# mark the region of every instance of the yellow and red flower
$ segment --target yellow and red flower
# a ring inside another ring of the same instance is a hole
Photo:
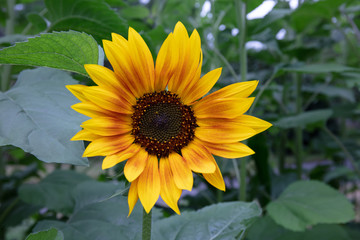
[[[193,172],[200,174],[211,184],[221,190],[225,191],[225,184],[221,173],[213,155],[229,158],[240,158],[254,153],[250,148],[240,142],[270,127],[270,123],[248,115],[244,115],[251,105],[254,99],[249,96],[257,86],[258,80],[232,84],[206,96],[221,75],[221,68],[213,70],[201,77],[202,58],[201,41],[198,33],[195,29],[190,36],[182,23],[178,22],[175,27],[174,32],[169,34],[158,53],[155,66],[151,53],[141,36],[133,29],[129,27],[128,40],[117,34],[112,34],[112,41],[103,40],[105,53],[112,66],[114,71],[99,65],[90,64],[85,65],[85,69],[97,86],[72,85],[67,87],[81,102],[72,106],[77,111],[92,118],[81,125],[83,129],[71,139],[91,141],[84,153],[84,157],[105,156],[101,168],[106,169],[126,160],[124,175],[131,184],[128,196],[129,215],[139,198],[146,212],[150,211],[160,196],[176,213],[180,214],[177,203],[183,189],[191,191],[193,186]]]

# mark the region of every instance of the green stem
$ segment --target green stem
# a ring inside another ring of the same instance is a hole
[[[302,168],[303,162],[303,136],[302,127],[299,127],[295,128],[295,150],[296,166],[296,170],[298,179],[301,179],[303,170]],[[302,112],[302,96],[301,92],[302,88],[302,78],[301,74],[295,72],[294,76],[296,91],[296,113],[299,114]],[[301,45],[301,35],[298,35],[297,38],[298,45]],[[298,0],[298,8],[302,5],[302,0]]]
[[[239,79],[234,69],[227,59],[226,58],[218,49],[218,40],[217,42],[218,36],[218,30],[221,23],[223,19],[231,8],[231,6],[228,6],[228,7],[221,11],[216,20],[213,26],[212,31],[214,38],[214,43],[213,50],[214,52],[220,59],[226,65],[234,79],[235,82],[239,82]],[[212,13],[214,16],[216,15],[215,10],[215,8],[212,8]],[[209,49],[211,49],[211,47],[208,42]],[[213,0],[212,3],[213,5]]]
[[[285,148],[287,139],[286,138],[286,131],[284,130],[283,129],[280,133],[279,145],[278,146],[279,162],[278,161],[279,166],[279,170],[281,174],[284,174],[285,172],[285,155],[286,157]]]
[[[228,61],[221,53],[217,48],[218,47],[214,47],[213,52],[214,50],[214,52],[223,62],[228,68],[235,81],[235,82],[239,82],[240,81],[235,71],[231,65]]]
[[[147,214],[144,208],[143,210],[143,215],[142,232],[142,240],[151,240],[151,236],[152,222],[152,211],[151,211],[148,213]]]
[[[239,39],[238,37],[239,43],[239,59],[240,63],[241,81],[246,81],[247,73],[247,54],[245,46],[246,42],[246,10],[247,6],[246,4],[246,0],[235,0],[235,5],[237,18],[237,22],[239,29]]]
[[[301,179],[302,175],[303,155],[303,136],[302,127],[296,127],[295,132],[295,153],[296,161],[297,173],[298,179]],[[296,113],[299,114],[302,112],[302,97],[301,92],[302,82],[301,75],[299,74],[295,74],[296,94]]]
[[[5,176],[5,154],[4,147],[0,147],[0,176]],[[2,186],[0,181],[0,197],[1,195],[1,190],[2,190],[1,186]]]
[[[5,36],[11,35],[14,33],[15,17],[14,6],[15,8],[15,0],[7,0],[7,5],[8,17],[6,21]],[[12,66],[10,65],[5,65],[3,68],[1,79],[1,91],[5,91],[9,89],[11,78],[11,70]]]
[[[8,20],[7,18],[6,23],[5,35],[10,35],[14,33],[15,17],[14,6],[15,8],[15,0],[7,0]]]
[[[28,23],[23,30],[21,34],[24,35],[26,35],[29,31],[33,25],[31,22],[28,22]],[[39,16],[43,17],[47,12],[48,11],[46,8],[42,10],[39,14]]]
[[[246,201],[246,194],[247,190],[246,179],[246,173],[247,175],[246,169],[247,163],[246,158],[245,158],[240,161],[240,175],[241,183],[240,187],[239,200],[242,201]]]
[[[271,77],[270,77],[260,89],[259,91],[255,97],[255,99],[249,111],[249,115],[252,115],[254,109],[256,105],[263,93],[269,86],[271,82],[272,82],[276,75],[277,70],[275,70]]]
[[[5,219],[9,213],[13,210],[16,205],[20,200],[18,197],[14,199],[11,203],[3,212],[2,214],[1,212],[0,219],[0,226],[2,226]]]
[[[348,158],[351,163],[353,167],[355,172],[360,176],[360,170],[358,165],[354,158],[346,148],[344,145],[337,136],[330,131],[325,125],[323,128],[326,133],[337,143],[340,148],[344,153],[347,158]]]
[[[241,81],[246,81],[247,77],[247,54],[245,46],[246,42],[246,10],[247,6],[246,4],[247,0],[234,0],[235,2],[235,7],[237,19],[236,18],[239,30],[239,39],[238,37],[239,45],[239,59],[240,63]],[[246,159],[242,159],[240,162],[240,185],[239,200],[242,201],[246,201],[246,167],[247,163]]]
[[[241,180],[242,182],[240,175],[239,168],[238,164],[237,159],[232,159],[233,167],[235,172],[235,176],[238,182],[240,188],[241,185],[242,187],[242,183]],[[240,190],[239,193],[239,198],[238,198],[240,201]]]

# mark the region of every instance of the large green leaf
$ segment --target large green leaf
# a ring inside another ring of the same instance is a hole
[[[77,185],[85,181],[92,180],[85,175],[77,173],[73,171],[55,171],[36,184],[26,184],[22,185],[19,189],[19,196],[23,201],[34,205],[47,207],[49,209],[63,212],[67,213],[71,213],[74,208],[75,203],[74,199],[72,195],[72,190],[76,188]]]
[[[67,222],[53,221],[48,220],[39,222],[33,231],[38,231],[54,227],[62,231],[64,235],[64,239],[89,240],[101,239],[112,240],[116,240],[120,239],[125,240],[135,239],[135,237],[141,230],[142,209],[138,203],[135,207],[130,217],[127,217],[129,209],[126,197],[118,196],[105,201],[119,186],[109,182],[103,183],[98,183],[94,181],[87,181],[78,185],[70,191],[77,207],[74,213]],[[154,208],[152,211],[157,215]]]
[[[60,231],[54,228],[51,228],[51,229],[35,233],[30,234],[26,239],[27,240],[63,240],[64,238],[63,233]]]
[[[45,0],[45,3],[48,10],[49,20],[51,21],[50,30],[54,30],[58,31],[65,30],[70,30],[68,29],[84,32],[91,34],[100,44],[102,39],[111,39],[111,33],[114,32],[124,35],[127,33],[127,23],[115,12],[111,9],[107,3],[102,0]]]
[[[225,203],[221,203],[209,206],[195,212],[184,212],[179,216],[175,216],[160,220],[154,223],[154,227],[153,231],[154,239],[160,240],[162,239],[166,240],[197,239],[220,239],[224,240],[229,239],[234,239],[244,234],[245,231],[251,224],[261,213],[261,209],[256,203],[232,202],[227,202]]]
[[[16,83],[11,89],[6,92],[0,92],[0,110],[1,114],[0,129],[0,146],[7,145],[13,145],[22,148],[23,150],[32,154],[42,161],[82,165],[88,165],[87,159],[81,157],[84,150],[83,142],[79,141],[70,141],[71,137],[81,130],[80,124],[88,118],[74,111],[69,107],[78,101],[64,86],[78,83],[65,72],[58,70],[43,68],[28,70],[21,72]]]
[[[84,68],[84,64],[97,64],[98,62],[99,50],[96,41],[90,36],[85,33],[81,33],[73,31],[67,32],[58,32],[43,34],[38,37],[33,38],[29,38],[27,42],[18,43],[14,46],[2,49],[0,52],[0,64],[10,64],[36,66],[42,66],[55,68],[74,72],[86,75],[87,74]]]
[[[288,229],[295,231],[304,231],[309,226],[322,223],[344,223],[353,219],[355,215],[352,204],[347,200],[345,196],[321,182],[315,181],[297,181],[289,186],[280,196],[278,199],[270,203],[267,207],[269,215],[280,225]]]
[[[308,124],[319,122],[323,122],[330,118],[332,116],[333,112],[332,110],[328,109],[323,109],[321,110],[315,110],[304,112],[294,116],[284,117],[275,122],[274,125],[280,128],[289,129],[287,128],[292,128],[300,126],[305,126]]]
[[[344,228],[340,226],[332,224],[324,225],[318,225],[314,227],[303,232],[294,232],[283,228],[275,223],[269,216],[265,216],[254,223],[249,230],[247,237],[248,240],[311,240],[350,240],[349,236]]]
[[[87,205],[94,203],[103,201],[108,199],[115,193],[121,189],[125,189],[125,187],[123,183],[117,184],[117,185],[109,183],[102,182],[98,182],[93,180],[91,181],[86,181],[79,184],[72,190],[72,194],[73,198],[75,201],[75,208],[74,210],[76,211],[83,208]]]

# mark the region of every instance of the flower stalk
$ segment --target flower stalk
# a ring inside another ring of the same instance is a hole
[[[152,212],[151,210],[148,214],[143,208],[143,214],[142,231],[142,240],[151,240],[152,221]]]
[[[303,153],[303,136],[302,127],[300,126],[295,128],[295,151],[297,174],[298,179],[301,179],[302,175]],[[296,91],[296,113],[299,114],[302,112],[302,107],[303,109],[302,102],[302,96],[301,92],[302,86],[302,77],[300,73],[295,73],[294,76]],[[298,0],[298,8],[301,6],[302,2],[301,0]],[[298,36],[298,41],[301,41],[301,36]]]
[[[303,154],[303,143],[302,145],[303,140],[303,136],[302,127],[300,126],[295,128],[295,153],[296,159],[297,175],[298,179],[301,179],[302,175]],[[299,73],[295,73],[296,99],[296,113],[299,114],[302,112],[302,98],[301,91],[302,85],[301,80],[301,76]]]
[[[11,35],[14,33],[15,17],[14,6],[15,8],[15,0],[7,0],[8,19],[6,21],[5,36]],[[1,91],[5,91],[9,89],[11,77],[11,72],[12,66],[10,65],[4,65],[3,68],[1,79]]]
[[[247,75],[247,54],[245,46],[246,40],[246,10],[247,6],[246,4],[246,0],[235,0],[235,5],[237,20],[237,22],[239,30],[239,58],[241,78],[241,81],[246,81]],[[239,200],[244,201],[246,200],[246,167],[247,163],[246,159],[242,159],[240,162],[240,179],[238,179],[240,188],[239,195]]]

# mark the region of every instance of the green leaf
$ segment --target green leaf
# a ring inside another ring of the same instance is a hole
[[[271,167],[269,161],[269,150],[267,144],[267,140],[265,136],[265,134],[259,134],[255,136],[248,140],[248,145],[255,153],[256,154],[252,155],[252,159],[254,160],[256,169],[256,173],[259,183],[260,186],[266,194],[268,196],[271,194],[271,175],[270,177]],[[269,201],[268,197],[258,197],[259,202],[262,204],[266,201],[266,203]]]
[[[288,232],[279,238],[278,240],[305,240],[303,239],[310,240],[317,240],[321,239],[332,240],[351,240],[351,239],[346,231],[341,226],[332,224],[328,224],[330,225],[320,225],[316,226],[311,229],[304,232]]]
[[[262,4],[265,1],[261,0],[254,0],[247,2],[247,6],[246,7],[247,13],[251,12],[252,11]]]
[[[78,101],[64,86],[78,83],[70,77],[67,73],[59,70],[43,68],[28,70],[21,72],[16,83],[11,89],[6,92],[0,92],[0,110],[1,114],[0,129],[0,146],[9,145],[13,145],[21,148],[25,151],[34,155],[39,159],[45,162],[52,162],[82,165],[88,165],[87,159],[81,157],[84,150],[84,146],[82,141],[69,141],[80,129],[80,124],[88,118],[77,113],[69,107]]]
[[[288,229],[295,231],[304,231],[309,226],[322,223],[344,223],[353,219],[355,215],[352,204],[347,200],[345,196],[321,182],[315,181],[297,181],[289,186],[280,196],[278,199],[270,203],[266,208],[270,216],[280,225]]]
[[[125,185],[121,183],[117,185],[103,182],[99,182],[92,180],[90,181],[86,181],[79,184],[73,189],[72,195],[75,201],[75,211],[85,207],[85,206],[90,204],[107,200],[116,192],[120,192],[124,193]]]
[[[239,236],[244,234],[244,232],[261,213],[260,207],[254,202],[250,203],[238,202],[228,202],[224,203],[221,203],[209,206],[195,212],[184,212],[179,216],[175,216],[160,220],[154,223],[153,236],[154,239],[174,240],[189,239],[234,239]]]
[[[1,223],[3,227],[8,228],[8,227],[12,227],[20,225],[24,220],[29,218],[40,211],[41,207],[26,203],[23,201],[18,201],[18,198],[14,196],[14,198],[3,200],[2,201],[2,205],[0,208],[0,212],[4,212],[9,210],[10,208],[11,210],[6,216],[5,220]],[[7,195],[8,196],[9,191],[7,191],[3,196]],[[16,192],[17,188],[13,190],[12,191]],[[6,183],[9,184],[9,185],[14,183]]]
[[[63,233],[60,231],[54,228],[49,228],[51,229],[35,233],[30,234],[26,239],[27,240],[63,240],[64,238]]]
[[[127,19],[143,19],[148,17],[150,13],[149,9],[143,6],[139,5],[137,6],[132,6],[124,8],[121,9],[121,16]]]
[[[325,174],[324,179],[325,182],[329,182],[335,179],[340,178],[350,178],[355,176],[353,175],[355,175],[353,170],[348,168],[349,167],[341,166],[340,167],[336,167],[334,168],[330,171]]]
[[[138,203],[129,217],[127,217],[129,210],[126,197],[118,196],[107,201],[97,202],[85,205],[76,211],[67,222],[53,221],[48,220],[39,222],[35,227],[34,231],[42,230],[51,227],[55,227],[63,232],[65,239],[88,240],[95,239],[118,240],[118,239],[125,240],[129,239],[130,240],[135,239],[135,236],[141,232],[142,209]],[[92,191],[93,195],[85,189],[92,186],[84,184],[81,188],[80,185],[77,189],[83,188],[82,192],[88,192],[87,197],[92,201],[100,195],[96,193],[96,190],[101,191],[101,187],[105,186],[98,185],[93,187],[94,191]],[[108,195],[112,192],[110,191],[105,194]]]
[[[358,69],[334,63],[327,63],[319,64],[313,63],[315,64],[307,65],[301,65],[291,66],[283,68],[283,70],[290,72],[309,73],[321,73],[338,72],[355,71],[359,71]]]
[[[322,122],[320,121],[325,121],[331,117],[333,113],[333,111],[329,109],[324,109],[320,110],[315,110],[309,111],[293,116],[285,117],[281,118],[277,121],[273,125],[284,129],[292,128],[300,126],[305,126],[311,123]]]
[[[102,0],[59,0],[55,1],[51,0],[45,0],[45,3],[48,10],[49,20],[51,21],[50,30],[61,31],[69,30],[69,29],[87,33],[91,35],[101,44],[102,39],[111,39],[111,33],[114,32],[125,36],[127,32],[127,23],[115,12],[111,9],[107,3]]]
[[[68,32],[56,32],[47,34],[43,34],[38,37],[33,38],[29,38],[27,42],[18,43],[14,46],[3,49],[0,52],[0,64],[10,64],[36,66],[42,66],[60,69],[78,73],[88,76],[84,68],[84,64],[98,64],[98,47],[96,41],[90,36],[86,34],[73,31]]]
[[[40,31],[46,30],[47,26],[46,22],[43,17],[36,13],[30,13],[26,16],[28,20],[28,21]]]
[[[345,2],[342,0],[327,0],[325,1],[306,1],[298,8],[294,12],[291,16],[290,21],[291,25],[298,31],[296,32],[302,32],[307,29],[310,25],[314,25],[324,19],[328,22],[332,20],[329,19],[334,16],[335,12],[337,12],[340,5]]]
[[[268,215],[265,216],[257,219],[254,223],[249,229],[247,236],[247,240],[277,240],[288,231],[275,223]]]
[[[71,213],[75,205],[75,203],[72,195],[72,190],[76,188],[77,185],[85,181],[92,180],[85,175],[77,173],[73,171],[62,171],[56,170],[36,184],[23,184],[19,189],[19,196],[23,201],[33,205],[42,206],[46,207],[52,210],[60,211],[66,213]]]
[[[318,93],[331,97],[340,97],[349,101],[353,103],[355,102],[355,98],[354,93],[351,89],[338,87],[329,85],[321,84],[317,84],[319,85],[307,86],[303,86],[302,89],[304,91],[314,93]]]
[[[248,240],[303,240],[324,240],[322,239],[331,240],[350,240],[349,236],[343,227],[336,225],[332,224],[324,225],[318,225],[314,227],[303,232],[293,232],[285,229],[275,223],[269,216],[265,216],[260,219],[253,224],[249,230],[247,237]]]
[[[255,32],[259,32],[264,29],[270,25],[274,24],[275,22],[284,18],[292,13],[292,10],[290,9],[273,9],[272,11],[268,13],[265,17],[260,20],[261,21],[256,27],[254,31]]]

